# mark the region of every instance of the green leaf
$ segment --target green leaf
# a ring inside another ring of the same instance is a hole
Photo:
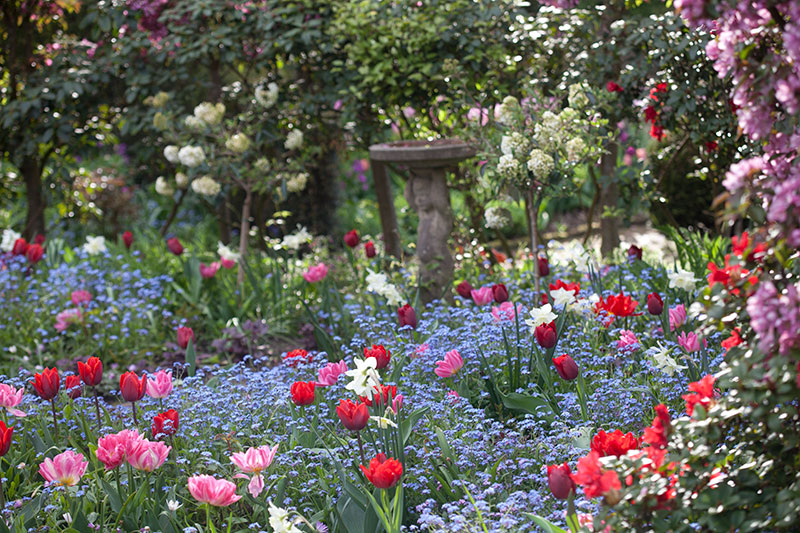
[[[561,528],[557,526],[551,522],[537,515],[529,513],[522,513],[524,514],[533,520],[535,524],[539,526],[546,533],[568,533],[568,531]]]
[[[555,416],[549,403],[544,398],[523,394],[513,392],[508,394],[504,394],[498,391],[503,404],[506,408],[531,414],[541,417],[551,422],[554,420]]]

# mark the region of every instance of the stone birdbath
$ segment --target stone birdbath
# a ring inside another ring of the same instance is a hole
[[[408,178],[405,190],[405,198],[419,216],[418,234],[416,248],[420,271],[420,296],[423,304],[442,297],[445,289],[452,281],[454,265],[448,244],[453,222],[449,191],[447,187],[446,173],[448,169],[456,167],[458,163],[475,155],[476,149],[459,139],[440,139],[431,141],[419,140],[394,142],[372,145],[369,150],[374,172],[385,176],[384,164],[395,164],[408,170]],[[384,235],[393,233],[397,228],[387,228],[384,224]]]

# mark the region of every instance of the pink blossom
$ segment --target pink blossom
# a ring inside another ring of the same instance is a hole
[[[473,300],[476,305],[481,306],[485,305],[494,300],[493,292],[491,286],[487,286],[479,289],[475,289],[471,290],[471,295]]]
[[[424,343],[419,345],[415,348],[414,354],[410,354],[412,358],[417,358],[423,355],[427,352],[429,348],[429,344],[428,343]]]
[[[217,479],[208,475],[191,476],[188,480],[188,488],[192,496],[200,502],[219,507],[225,507],[230,505],[241,499],[241,496],[235,494],[237,488],[235,483],[221,479]]]
[[[274,447],[270,448],[268,446],[254,447],[249,448],[245,453],[236,452],[229,458],[239,469],[246,474],[253,474],[247,487],[253,497],[257,497],[264,489],[264,480],[261,472],[269,467],[272,462],[278,447],[277,443]],[[239,477],[248,478],[245,474],[238,474],[233,477]]]
[[[669,309],[669,315],[670,331],[673,331],[678,328],[682,326],[686,321],[686,312],[684,304],[680,304],[673,308]]]
[[[639,341],[633,331],[627,330],[621,330],[620,333],[620,337],[617,343],[618,349],[626,348],[638,345]]]
[[[203,263],[199,263],[199,271],[202,277],[206,279],[213,278],[216,273],[220,267],[220,262],[213,262],[207,265]]]
[[[47,458],[40,464],[39,471],[48,483],[66,486],[76,486],[85,472],[89,463],[82,455],[71,450],[67,450],[51,459]]]
[[[393,398],[392,403],[392,409],[396,415],[398,413],[402,406],[404,398],[402,394],[398,394]]]
[[[523,308],[521,304],[517,304],[516,311],[515,313],[514,305],[510,301],[506,301],[498,306],[494,306],[491,311],[495,321],[499,323],[504,320],[514,321],[515,317],[523,312]]]
[[[4,384],[0,384],[0,406],[5,408],[13,415],[17,417],[25,417],[26,413],[17,409],[16,406],[20,404],[24,393],[24,386],[17,389],[10,385]]]
[[[304,280],[310,283],[316,283],[324,279],[328,272],[328,266],[323,263],[319,263],[321,264],[314,266],[310,266],[307,271],[302,274]]]
[[[78,290],[71,293],[71,300],[73,304],[77,307],[84,303],[89,303],[92,299],[92,294],[84,290]]]
[[[83,316],[80,308],[74,308],[65,310],[57,314],[56,317],[55,329],[60,332],[66,330],[70,325],[82,322]]]
[[[151,472],[163,465],[169,454],[171,447],[166,445],[160,441],[152,442],[146,439],[142,439],[137,443],[127,455],[128,463],[134,468],[142,471]]]
[[[434,372],[438,377],[447,378],[454,376],[463,366],[463,360],[458,351],[453,350],[446,353],[444,359],[435,363],[437,367]]]
[[[230,269],[234,267],[236,265],[236,261],[228,259],[222,258],[221,257],[220,262],[221,266],[226,269]]]
[[[132,453],[135,448],[142,439],[142,437],[138,432],[131,430],[123,430],[118,433],[106,435],[98,440],[97,449],[95,453],[97,457],[104,465],[107,470],[111,470],[116,468],[125,462],[130,452]]]
[[[146,383],[147,390],[146,391],[148,395],[156,399],[166,398],[173,391],[172,372],[162,370],[152,375],[148,375],[147,385]]]
[[[339,376],[347,371],[347,365],[343,360],[335,363],[330,362],[324,367],[320,368],[318,375],[318,381],[316,382],[316,386],[323,387],[332,385],[336,383]]]
[[[473,107],[468,110],[467,115],[467,119],[470,121],[475,121],[480,120],[480,125],[484,126],[488,123],[489,117],[489,111],[485,108]]]
[[[678,337],[678,343],[687,353],[691,353],[696,352],[700,350],[699,340],[696,334],[693,332],[688,333],[682,332]]]

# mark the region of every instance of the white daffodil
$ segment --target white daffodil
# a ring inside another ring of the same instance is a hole
[[[269,523],[274,533],[302,533],[289,519],[289,513],[285,509],[277,507],[270,500],[269,507]]]
[[[359,396],[365,396],[370,399],[372,398],[373,388],[380,385],[380,378],[377,372],[377,359],[373,357],[364,359],[354,358],[354,363],[357,367],[347,371],[346,375],[352,378],[345,388],[352,391]]]
[[[685,370],[687,367],[679,365],[677,361],[670,356],[671,349],[658,342],[657,347],[651,348],[648,352],[652,358],[657,368],[670,377],[678,370]]]
[[[674,272],[668,272],[669,286],[671,288],[676,288],[688,291],[690,291],[694,289],[698,280],[694,276],[692,272],[686,271],[679,268]]]
[[[178,509],[183,506],[176,500],[169,500],[168,499],[167,504],[169,511],[174,512],[178,510]]]
[[[5,229],[2,234],[2,238],[0,241],[0,251],[4,252],[8,252],[12,251],[15,243],[17,239],[21,238],[21,234],[11,229]]]
[[[391,420],[385,417],[371,416],[369,419],[377,423],[378,427],[381,429],[388,429],[389,427],[398,428],[397,424]]]
[[[83,246],[84,251],[85,251],[90,255],[96,255],[104,252],[108,250],[105,243],[105,237],[101,236],[86,236],[86,242]]]
[[[564,288],[560,288],[550,292],[555,307],[560,308],[565,308],[575,300],[575,296],[573,291]]]
[[[541,307],[531,309],[530,313],[531,319],[527,319],[526,323],[532,330],[543,324],[547,324],[555,320],[559,316],[552,312],[552,307],[550,304],[546,304]]]

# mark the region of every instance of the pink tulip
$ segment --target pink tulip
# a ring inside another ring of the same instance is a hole
[[[687,353],[691,353],[696,352],[700,350],[699,340],[696,334],[693,332],[688,333],[682,332],[678,337],[678,343]]]
[[[269,467],[272,462],[278,447],[277,443],[272,449],[267,446],[256,447],[258,448],[251,447],[244,453],[235,453],[229,458],[240,470],[246,474],[253,474],[247,487],[253,497],[257,497],[264,489],[264,480],[261,472]],[[249,476],[242,474],[237,474],[235,477],[247,478]]]
[[[107,470],[115,469],[125,462],[128,456],[132,455],[133,451],[143,439],[141,435],[137,432],[132,430],[123,430],[118,433],[107,435],[99,439],[96,454],[97,458],[102,462]]]
[[[208,475],[191,476],[188,480],[188,488],[193,497],[200,502],[219,507],[226,507],[238,501],[242,497],[235,494],[236,488],[236,484],[227,480],[217,479]]]
[[[0,407],[3,407],[7,409],[9,413],[17,417],[25,417],[26,413],[17,409],[16,406],[20,404],[24,393],[24,386],[17,389],[10,385],[4,384],[0,384]]]
[[[40,464],[39,471],[48,483],[66,486],[73,486],[77,484],[84,473],[89,463],[82,455],[71,450],[67,450],[51,459],[47,458]]]
[[[398,394],[393,398],[392,403],[392,410],[393,410],[395,414],[397,414],[401,408],[404,398],[402,394]]]
[[[310,283],[315,283],[320,281],[324,279],[328,272],[328,266],[323,263],[319,263],[321,264],[314,266],[310,266],[307,271],[302,274],[303,278]]]
[[[621,349],[640,344],[636,335],[632,331],[628,330],[621,330],[620,333],[620,338],[617,342],[618,349]]]
[[[329,362],[326,366],[320,369],[318,373],[318,380],[315,384],[319,387],[322,387],[334,385],[337,381],[339,376],[347,371],[347,365],[343,360],[336,363]]]
[[[199,263],[199,271],[203,279],[213,278],[216,273],[220,267],[220,262],[213,262],[207,265],[203,263]]]
[[[148,375],[147,386],[147,394],[153,398],[158,399],[167,397],[173,391],[172,372],[162,370],[152,375]]]
[[[492,308],[492,312],[495,322],[499,323],[504,320],[508,320],[512,321],[515,320],[515,316],[523,312],[523,308],[521,304],[517,304],[516,311],[512,302],[506,301],[501,304]]]
[[[232,268],[236,265],[236,261],[228,259],[222,258],[220,258],[220,263],[222,267],[226,269],[230,269]]]
[[[92,299],[92,294],[84,290],[78,290],[71,293],[71,301],[76,307],[81,305],[81,304],[90,302]]]
[[[473,300],[476,305],[481,306],[485,305],[494,300],[493,292],[491,286],[487,286],[479,289],[474,289],[470,292]]]
[[[55,329],[60,332],[66,330],[71,324],[80,323],[83,318],[80,308],[74,308],[65,310],[57,314],[56,317]]]
[[[446,353],[444,359],[436,362],[437,368],[434,369],[434,373],[438,376],[444,378],[448,378],[454,376],[463,366],[463,360],[458,351],[453,350]]]
[[[670,331],[673,331],[683,325],[686,321],[686,310],[684,304],[680,304],[673,308],[669,309],[669,315]]]
[[[142,439],[136,444],[128,455],[127,459],[129,464],[134,468],[142,471],[151,472],[162,465],[168,457],[171,447],[166,445],[160,441],[152,442],[146,439]]]

